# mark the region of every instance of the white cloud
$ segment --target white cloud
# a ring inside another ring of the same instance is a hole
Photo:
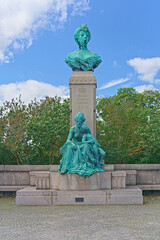
[[[56,87],[50,84],[45,83],[43,82],[39,82],[35,80],[27,80],[27,81],[16,83],[11,83],[3,85],[0,85],[0,103],[1,107],[4,101],[9,101],[13,98],[19,97],[21,93],[22,100],[27,104],[32,100],[35,98],[38,100],[43,98],[46,96],[52,97],[56,96],[65,97],[69,95],[69,90],[66,86],[62,86]]]
[[[26,47],[31,46],[34,37],[38,30],[48,28],[54,30],[58,27],[63,25],[66,21],[69,13],[72,15],[81,15],[85,11],[89,10],[89,0],[0,0],[0,62],[9,62],[10,58],[13,57],[13,53],[18,50],[22,50]]]
[[[115,80],[114,80],[110,82],[109,82],[98,89],[100,90],[109,88],[118,84],[119,84],[123,83],[129,80],[129,78],[123,78]]]
[[[144,92],[146,90],[158,90],[151,84],[147,85],[143,85],[135,87],[135,90],[140,93]]]
[[[160,69],[160,57],[156,57],[154,58],[145,58],[147,59],[141,58],[135,58],[127,61],[128,64],[135,69],[136,73],[140,74],[139,75],[138,78],[141,80],[146,81],[150,83],[160,83],[160,81],[156,79],[155,78]]]

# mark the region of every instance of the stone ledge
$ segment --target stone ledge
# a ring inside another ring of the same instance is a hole
[[[126,170],[126,174],[129,175],[136,175],[137,173],[137,171],[135,170]]]
[[[58,170],[60,166],[61,165],[50,165],[50,172],[58,172]]]
[[[114,171],[114,165],[103,165],[102,168],[103,170],[108,171]]]
[[[160,185],[137,185],[137,187],[138,187],[142,190],[160,190]]]
[[[9,172],[22,172],[37,171],[49,171],[50,169],[50,165],[3,165],[2,170],[0,168],[0,171]]]
[[[115,164],[114,166],[115,170],[123,170],[121,171],[126,170],[139,170],[143,171],[146,170],[150,171],[155,170],[160,170],[160,164]]]
[[[36,188],[34,187],[30,187],[17,191],[17,194],[15,195],[20,196],[25,196],[23,197],[28,196],[38,196],[36,197],[43,196],[52,196],[53,194],[53,190],[36,190]]]
[[[115,177],[126,177],[126,172],[124,171],[114,171],[116,172],[112,172],[112,176]]]
[[[0,186],[0,191],[5,192],[5,191],[8,192],[8,191],[10,192],[14,191],[12,192],[16,191],[30,187],[28,186]]]

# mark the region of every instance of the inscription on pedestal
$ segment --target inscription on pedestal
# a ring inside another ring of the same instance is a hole
[[[89,102],[88,100],[87,89],[84,87],[80,87],[78,91],[77,98],[77,106],[79,110],[80,111],[84,112],[84,111],[88,110],[88,106]]]
[[[84,202],[84,198],[75,198],[75,202]]]

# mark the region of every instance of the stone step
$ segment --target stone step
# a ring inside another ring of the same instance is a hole
[[[107,205],[126,205],[137,204],[143,204],[143,201],[142,190],[136,186],[127,186],[126,189],[119,189],[107,190]]]
[[[113,204],[111,205],[124,204],[143,204],[143,201],[142,190],[135,186],[130,186],[132,187],[128,187],[125,189],[103,190],[81,191],[73,191],[45,190],[36,190],[36,188],[32,187],[17,191],[16,200],[16,204],[19,205],[104,205],[109,204],[107,205]]]

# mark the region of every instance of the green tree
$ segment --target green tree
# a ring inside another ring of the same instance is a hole
[[[8,162],[10,162],[10,156],[13,162],[14,163],[21,164],[23,163],[22,154],[24,150],[24,148],[26,144],[25,134],[26,130],[27,114],[27,108],[21,100],[21,97],[15,100],[13,99],[9,102],[5,102],[3,106],[2,108],[1,106],[1,122],[2,126],[1,131],[1,150],[3,153],[2,158],[4,164],[4,160]],[[8,159],[5,158],[7,157]]]
[[[53,98],[46,97],[46,99],[41,101],[39,104],[29,105],[30,111],[29,115],[31,116],[29,122],[27,126],[27,135],[28,141],[27,141],[35,155],[37,160],[36,163],[41,164],[52,164],[59,163],[60,157],[61,157],[59,151],[60,148],[66,140],[69,129],[69,113],[70,115],[69,106],[69,100],[67,99],[62,100],[62,99],[57,97]],[[35,160],[34,163],[35,165]]]
[[[159,122],[160,118],[159,113],[159,100],[155,101],[153,96],[156,94],[156,98],[159,99],[160,95],[160,92],[147,91],[143,93],[138,93],[135,89],[129,88],[120,89],[116,95],[112,97],[98,99],[97,110],[98,115],[97,126],[97,137],[102,146],[106,151],[106,163],[147,163],[160,162],[158,150],[159,148]]]
[[[58,163],[61,157],[59,153],[60,148],[66,140],[69,129],[69,100],[67,99],[62,100],[62,99],[57,97],[53,98],[45,97],[47,98],[38,102],[35,100],[30,103],[27,108],[21,100],[21,98],[4,103],[3,107],[1,107],[0,124],[0,164],[54,164]]]

